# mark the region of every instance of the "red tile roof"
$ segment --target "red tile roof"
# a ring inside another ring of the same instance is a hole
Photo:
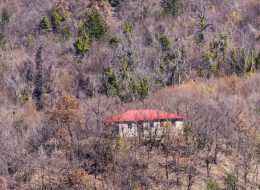
[[[183,116],[175,114],[165,112],[158,109],[143,109],[141,110],[129,110],[119,115],[103,120],[104,123],[118,123],[122,122],[139,121],[149,121],[164,120],[183,119]]]

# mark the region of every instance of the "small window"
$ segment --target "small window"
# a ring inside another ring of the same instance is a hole
[[[150,128],[154,128],[154,122],[150,122]]]
[[[129,123],[128,126],[129,129],[132,129],[132,123]]]

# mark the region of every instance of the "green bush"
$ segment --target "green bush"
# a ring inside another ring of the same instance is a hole
[[[139,79],[138,94],[139,94],[141,99],[143,99],[148,96],[149,90],[149,82],[148,78],[144,77],[146,78],[140,79]]]
[[[113,67],[108,67],[106,72],[105,89],[107,94],[109,95],[120,96],[120,88],[121,80],[119,76],[112,68]]]
[[[43,18],[41,22],[41,25],[42,29],[48,32],[51,32],[52,30],[52,26],[50,21],[48,17],[46,16],[44,17]]]
[[[61,26],[61,23],[64,19],[61,14],[57,11],[53,11],[52,15],[51,16],[51,20],[54,28],[57,29]]]
[[[123,79],[127,79],[129,74],[129,69],[130,71],[129,65],[126,59],[125,58],[121,58],[120,63],[120,68],[122,73],[122,77]]]
[[[211,72],[214,76],[217,75],[218,71],[218,67],[217,64],[211,64],[210,69]]]
[[[83,35],[77,37],[75,42],[74,45],[76,52],[77,55],[81,55],[81,56],[83,55],[89,51],[90,51],[89,44],[89,39],[87,34]]]
[[[163,50],[164,51],[168,50],[170,47],[170,43],[167,37],[167,36],[164,35],[160,37],[160,40],[161,46]]]
[[[126,33],[131,34],[133,33],[133,25],[131,23],[127,22],[125,22],[124,31],[124,33],[128,34]]]
[[[0,46],[4,44],[5,42],[4,37],[5,39],[4,33],[0,31]]]
[[[237,188],[237,177],[232,173],[227,173],[225,177],[224,182],[226,189],[227,190],[236,190]]]
[[[207,182],[207,190],[221,190],[221,189],[218,184],[217,182],[210,180]]]
[[[111,39],[110,37],[109,43],[112,47],[113,45],[118,46],[119,42],[120,44],[120,39],[119,39],[116,37],[112,37]]]
[[[162,82],[164,82],[166,79],[166,65],[164,61],[161,61],[160,64],[160,70]]]
[[[62,31],[60,32],[62,37],[66,40],[68,40],[70,38],[71,34],[71,33],[68,27],[64,27],[60,30]]]
[[[260,68],[260,53],[258,53],[258,55],[255,60],[256,65],[256,69],[259,70]]]
[[[9,11],[9,10],[5,8],[2,13],[2,21],[4,25],[9,23],[10,21],[11,15],[12,17],[11,11]]]
[[[250,62],[247,69],[247,73],[250,75],[253,73],[255,64],[256,55],[254,51],[251,52],[251,57]]]
[[[174,16],[176,16],[182,14],[184,10],[184,7],[183,0],[163,0],[162,3],[162,8],[164,8],[165,12],[166,12]]]
[[[104,19],[101,16],[96,10],[91,10],[86,13],[86,19],[82,26],[81,25],[80,33],[85,33],[89,36],[90,40],[94,40],[98,41],[104,39],[108,31],[108,26]]]

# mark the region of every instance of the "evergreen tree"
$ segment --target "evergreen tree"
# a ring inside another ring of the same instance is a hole
[[[243,71],[245,73],[247,71],[248,67],[248,58],[247,53],[245,48],[243,48],[242,51],[242,55],[241,59]]]
[[[162,2],[162,6],[166,12],[173,15],[174,16],[176,16],[182,14],[184,10],[184,4],[182,0],[163,0]]]
[[[51,19],[54,29],[56,29],[57,30],[61,25],[62,20],[63,22],[63,18],[61,14],[57,11],[53,11],[52,16],[51,14]]]
[[[89,51],[90,51],[89,44],[89,39],[87,34],[85,34],[77,37],[75,42],[74,45],[76,52],[76,54],[82,56]]]
[[[10,21],[11,16],[12,16],[11,12],[7,9],[5,8],[2,13],[2,21],[4,25],[8,24]]]
[[[239,71],[239,58],[238,54],[237,49],[233,48],[231,51],[231,72],[234,73],[238,73]]]
[[[251,52],[251,57],[249,65],[247,69],[247,73],[250,75],[254,74],[253,73],[255,62],[255,60],[256,56],[254,51]]]
[[[80,33],[85,33],[89,36],[90,40],[94,40],[98,41],[102,39],[104,39],[105,36],[108,31],[108,25],[99,13],[99,12],[95,10],[91,10],[86,13],[86,19],[81,28]]]
[[[50,21],[48,17],[46,15],[41,22],[41,25],[42,29],[48,32],[51,32],[52,30],[52,26]]]

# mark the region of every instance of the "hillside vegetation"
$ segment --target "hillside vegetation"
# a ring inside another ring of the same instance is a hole
[[[204,189],[213,190],[260,189],[259,165],[260,161],[260,30],[260,2],[255,0],[71,0],[1,0],[0,5],[0,189],[158,189]],[[169,132],[159,139],[123,139],[111,134],[111,130],[101,122],[104,118],[118,114],[129,109],[157,108],[170,112],[181,114],[186,118],[183,134],[178,136]]]

